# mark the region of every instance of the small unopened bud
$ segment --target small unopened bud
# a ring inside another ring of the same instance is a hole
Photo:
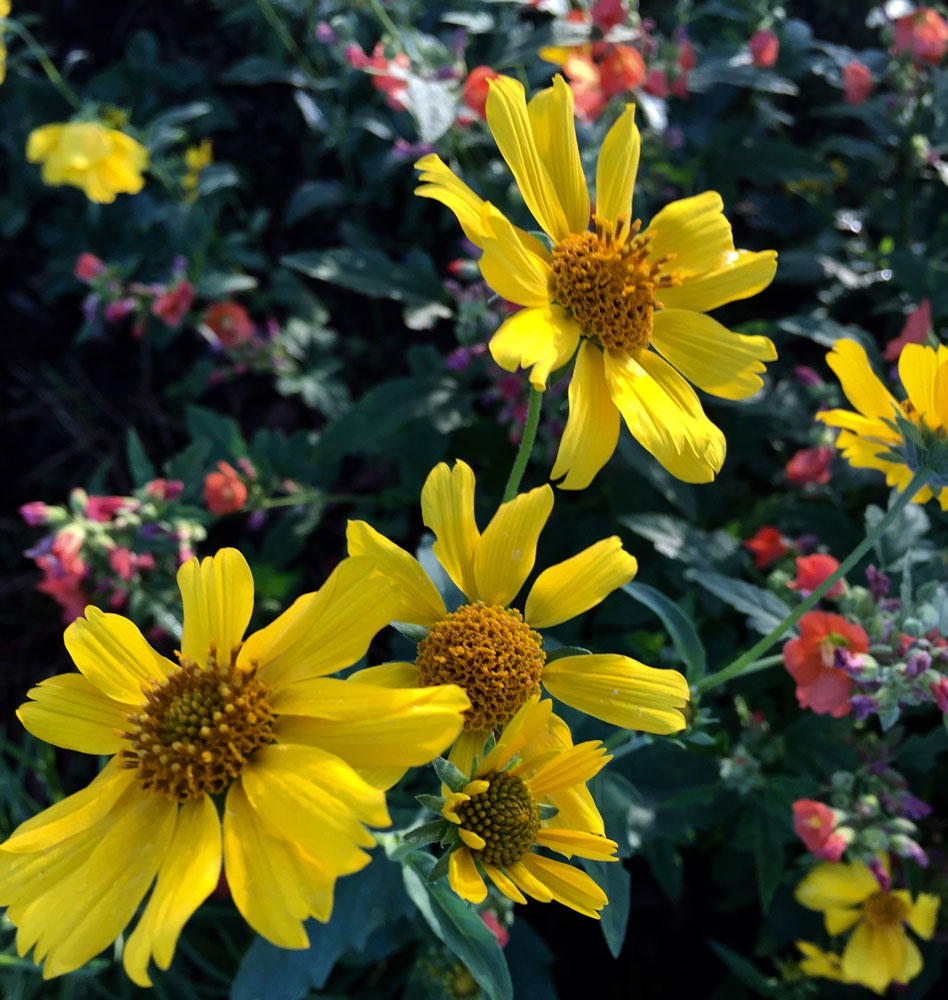
[[[926,853],[917,842],[902,834],[896,834],[890,840],[890,847],[896,853],[904,857],[909,858],[917,863],[920,867],[925,868],[928,866],[929,860]]]

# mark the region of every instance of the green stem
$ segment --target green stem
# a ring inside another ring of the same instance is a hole
[[[866,553],[913,498],[926,484],[931,472],[925,467],[916,472],[906,488],[887,512],[843,561],[834,572],[788,615],[767,635],[730,665],[698,681],[693,688],[694,694],[699,695],[744,674],[763,668],[758,658],[772,646],[844,576]],[[775,664],[783,658],[775,656],[767,658]]]
[[[291,506],[299,506],[314,502],[321,502],[325,504],[338,503],[352,503],[363,502],[374,498],[362,495],[328,495],[315,492],[304,492],[281,497],[262,499],[259,504],[259,509],[267,509]]]
[[[369,5],[384,28],[397,44],[404,54],[411,59],[416,54],[411,51],[406,41],[401,32],[382,5],[376,0],[369,0]]]
[[[50,81],[66,101],[74,110],[79,111],[82,107],[82,101],[69,86],[54,65],[44,49],[36,40],[30,31],[17,21],[6,18],[5,27],[24,41],[44,71]]]
[[[280,18],[270,0],[257,0],[257,5],[263,15],[268,22],[281,43],[302,68],[313,82],[319,80],[319,73],[300,48],[290,32]]]
[[[532,451],[536,435],[543,393],[531,386],[527,416],[521,441],[513,466],[504,491],[502,503],[505,503],[513,499],[516,495]]]

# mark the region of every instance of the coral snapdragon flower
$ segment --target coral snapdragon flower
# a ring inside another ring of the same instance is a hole
[[[867,633],[857,624],[851,623],[841,616],[818,611],[810,611],[800,619],[800,638],[788,640],[783,649],[784,665],[797,684],[796,693],[800,708],[809,708],[818,714],[829,714],[834,717],[842,717],[850,712],[849,700],[852,690],[852,680],[843,668],[835,665],[835,650],[841,647],[852,653],[867,653],[869,645]]]
[[[835,830],[839,815],[833,809],[816,800],[798,799],[792,805],[794,830],[814,856],[827,861],[838,862],[851,838]]]
[[[569,391],[569,415],[552,474],[565,489],[584,489],[615,451],[622,417],[633,435],[672,475],[690,482],[712,481],[725,459],[725,436],[706,416],[690,383],[723,399],[744,399],[759,390],[764,363],[777,355],[767,337],[737,335],[703,313],[722,304],[756,294],[772,281],[777,253],[736,251],[719,194],[710,191],[666,205],[644,230],[632,214],[632,197],[639,161],[640,137],[630,105],[608,132],[599,155],[593,228],[589,230],[590,202],[575,135],[572,91],[559,75],[552,87],[539,93],[527,104],[522,84],[505,76],[491,83],[486,110],[490,130],[548,244],[513,226],[493,205],[482,200],[434,154],[418,160],[422,183],[415,193],[440,201],[455,213],[466,236],[483,251],[479,266],[486,281],[501,297],[524,307],[501,325],[488,345],[496,362],[507,371],[529,366],[533,388],[545,390],[549,374],[577,356]]]
[[[222,515],[235,512],[242,508],[248,498],[248,488],[232,465],[224,461],[218,461],[219,471],[208,473],[205,478],[204,496],[206,505],[211,513]]]
[[[940,62],[948,48],[948,23],[931,7],[921,7],[897,19],[894,24],[894,53],[909,52],[915,63],[925,63],[933,66]]]
[[[772,526],[761,526],[752,538],[743,543],[744,547],[753,554],[756,568],[761,569],[765,568],[789,551],[789,546],[780,531]]]

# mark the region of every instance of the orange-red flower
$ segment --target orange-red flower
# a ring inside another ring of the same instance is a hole
[[[776,63],[779,53],[779,39],[771,30],[757,30],[750,39],[749,46],[753,65],[763,69],[771,67]]]
[[[910,312],[898,337],[888,342],[883,353],[883,360],[890,362],[898,360],[903,348],[909,344],[917,344],[924,345],[927,341],[928,333],[932,326],[930,301],[925,297],[916,309]]]
[[[152,314],[161,319],[170,327],[178,327],[193,304],[194,296],[194,288],[186,279],[182,279],[172,287],[167,289],[155,299],[152,305]]]
[[[865,653],[868,649],[868,636],[859,624],[851,623],[841,616],[812,610],[800,619],[800,637],[787,642],[783,648],[784,665],[797,684],[796,694],[800,708],[809,708],[818,714],[829,714],[834,717],[844,716],[850,712],[849,700],[853,683],[845,669],[836,666],[835,650],[840,647],[852,653]]]
[[[462,93],[462,101],[469,108],[482,120],[486,122],[486,102],[490,84],[490,80],[497,79],[500,75],[488,65],[478,65],[471,70],[465,82]]]
[[[247,488],[235,469],[228,462],[220,461],[218,467],[220,471],[209,473],[205,479],[204,497],[207,507],[212,513],[220,515],[231,513],[240,510],[246,501],[248,493]]]
[[[838,818],[835,811],[819,801],[806,799],[799,799],[792,804],[794,830],[814,856],[823,860],[835,862],[839,860],[851,839],[842,832],[833,832]]]
[[[753,554],[756,568],[763,569],[790,551],[786,541],[777,528],[770,526],[762,526],[751,539],[744,542],[744,546]]]
[[[229,348],[245,343],[252,338],[255,330],[254,325],[245,308],[236,303],[227,301],[214,304],[208,310],[205,316],[205,325],[213,332],[217,339],[224,347]]]
[[[822,445],[814,447],[798,450],[787,463],[786,470],[787,479],[793,486],[802,487],[812,484],[824,485],[830,481],[830,468],[835,449],[830,446]]]
[[[842,79],[845,101],[855,106],[864,102],[873,88],[873,80],[870,70],[859,60],[853,59],[843,68]]]
[[[601,60],[599,65],[602,90],[608,98],[628,91],[639,85],[645,77],[645,63],[639,51],[629,45],[612,45]]]
[[[808,556],[801,556],[796,559],[797,575],[795,580],[788,583],[788,588],[799,591],[804,598],[823,583],[839,566],[839,561],[829,555],[816,553]],[[843,593],[844,582],[841,578],[826,593],[825,597],[836,597]]]
[[[607,33],[613,28],[624,22],[628,14],[628,10],[623,0],[597,0],[590,12],[592,21],[603,33]]]
[[[925,63],[934,66],[941,60],[948,48],[948,23],[932,8],[922,7],[896,20],[894,24],[894,53],[909,52],[915,63]]]

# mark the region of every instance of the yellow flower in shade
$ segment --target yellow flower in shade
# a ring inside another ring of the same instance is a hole
[[[80,671],[50,678],[32,689],[17,714],[30,733],[57,746],[113,758],[91,784],[20,825],[0,848],[0,900],[17,929],[19,955],[32,949],[46,979],[74,970],[112,943],[128,924],[154,881],[154,889],[122,953],[125,969],[134,982],[147,987],[149,959],[167,969],[182,926],[218,883],[222,860],[236,907],[255,930],[281,948],[304,948],[309,944],[303,923],[309,916],[329,920],[336,878],[363,868],[374,840],[364,825],[383,826],[390,822],[383,793],[357,772],[398,763],[406,767],[427,763],[456,737],[468,700],[459,688],[442,687],[408,693],[350,683],[325,676],[357,661],[394,612],[399,599],[387,581],[369,575],[368,560],[344,560],[319,591],[302,597],[272,623],[242,641],[253,607],[253,581],[245,559],[235,549],[224,549],[211,559],[187,561],[177,574],[184,607],[184,629],[177,664],[154,652],[131,620],[91,607],[65,631],[65,645]]]
[[[47,125],[33,130],[28,137],[26,154],[29,163],[43,162],[42,179],[49,186],[68,185],[80,188],[92,202],[111,203],[119,193],[136,194],[144,185],[143,171],[148,165],[148,151],[128,135],[95,122],[84,121]]]
[[[545,903],[554,900],[595,919],[609,900],[593,879],[578,868],[536,853],[534,847],[542,847],[570,858],[574,856],[602,861],[615,861],[616,843],[582,826],[577,829],[564,826],[561,813],[573,804],[569,794],[585,788],[585,784],[611,759],[599,741],[551,748],[547,733],[553,703],[533,697],[513,716],[494,746],[476,768],[472,780],[459,791],[448,795],[442,813],[456,827],[461,843],[450,855],[448,874],[451,887],[460,897],[475,903],[483,901],[487,892],[482,873],[513,902],[526,903],[526,895]],[[543,805],[562,810],[552,818],[561,820],[557,825],[542,818]]]
[[[906,345],[899,356],[898,371],[908,398],[899,404],[871,369],[865,350],[855,341],[840,338],[827,356],[827,362],[839,379],[844,393],[857,412],[836,409],[817,413],[817,419],[841,429],[836,442],[846,460],[855,467],[876,469],[885,473],[887,484],[903,491],[920,465],[927,462],[932,473],[931,482],[915,495],[913,502],[925,502],[937,495],[942,510],[948,510],[948,347],[942,345],[936,348],[915,344]]]
[[[506,371],[531,366],[530,380],[536,391],[545,389],[549,375],[577,355],[569,392],[569,415],[552,473],[566,489],[584,489],[610,458],[618,441],[620,413],[633,436],[674,476],[690,482],[709,482],[721,468],[725,454],[724,435],[706,416],[690,383],[713,395],[732,400],[748,398],[762,386],[763,362],[777,357],[772,342],[765,337],[737,335],[703,313],[722,304],[756,294],[772,281],[777,253],[736,250],[719,194],[710,191],[666,205],[643,231],[631,210],[641,142],[630,105],[606,135],[598,159],[595,207],[590,230],[590,202],[575,135],[572,91],[559,75],[551,88],[538,93],[527,105],[521,84],[503,76],[491,82],[486,108],[488,125],[530,211],[551,246],[515,227],[491,204],[482,200],[434,154],[418,160],[422,183],[415,193],[441,202],[455,213],[466,236],[483,251],[479,267],[486,281],[501,297],[524,307],[504,322],[489,342],[494,360]]]
[[[800,960],[799,968],[806,976],[826,978],[842,982],[848,982],[842,970],[841,955],[829,952],[825,952],[810,942],[799,941],[795,944],[804,957]]]
[[[6,59],[7,55],[5,45],[3,38],[3,27],[0,25],[0,85],[5,81],[6,71]],[[11,5],[10,0],[0,0],[0,19],[4,19],[8,17],[11,11]]]
[[[213,161],[212,141],[204,138],[199,145],[188,147],[184,154],[186,172],[182,180],[182,184],[186,192],[189,201],[193,202],[197,199],[199,182],[202,173]]]
[[[881,891],[879,883],[866,865],[858,861],[851,864],[837,863],[822,864],[808,874],[799,885],[795,893],[797,901],[808,908],[822,912],[827,933],[835,936],[855,927],[841,955],[839,973],[843,981],[863,984],[881,995],[892,982],[907,983],[922,970],[922,959],[918,948],[904,930],[906,924],[922,938],[930,939],[934,931],[939,902],[938,896],[923,893],[914,901],[906,890]],[[826,975],[825,971],[811,971],[801,966],[808,975]],[[813,970],[824,968],[823,961],[818,961]]]
[[[414,662],[396,662],[360,671],[352,679],[404,688],[456,682],[471,698],[463,732],[450,757],[465,772],[489,733],[508,721],[541,686],[569,706],[621,727],[666,735],[684,728],[689,689],[684,676],[673,670],[652,668],[619,654],[585,654],[548,658],[537,630],[560,624],[599,604],[610,592],[630,581],[638,568],[635,558],[623,550],[619,537],[606,538],[539,574],[527,596],[523,612],[509,607],[534,567],[538,538],[553,507],[553,491],[545,484],[502,505],[481,535],[474,516],[475,474],[460,460],[452,470],[442,462],[428,476],[421,495],[423,521],[435,533],[434,554],[468,601],[449,614],[441,595],[416,559],[362,521],[349,521],[347,536],[350,556],[371,557],[379,573],[397,585],[402,598],[395,619],[427,629]]]

